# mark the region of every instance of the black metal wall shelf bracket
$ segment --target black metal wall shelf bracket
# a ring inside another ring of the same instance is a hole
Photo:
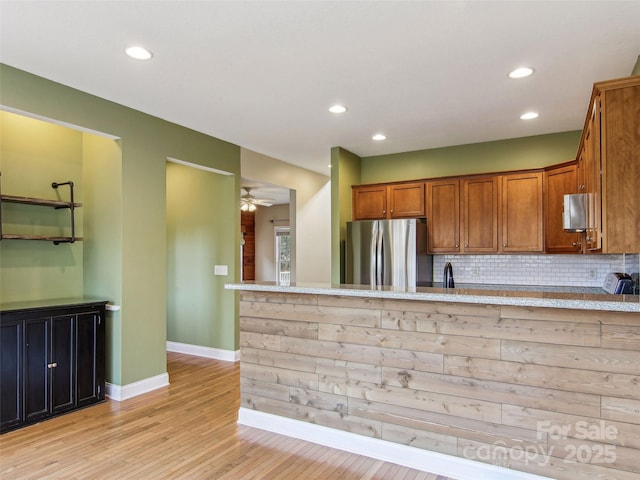
[[[83,239],[76,236],[75,227],[75,209],[83,205],[80,203],[76,203],[74,197],[74,184],[71,180],[66,182],[54,182],[50,185],[56,190],[61,186],[69,186],[70,201],[55,200],[7,195],[0,194],[0,207],[2,203],[13,203],[51,207],[57,209],[65,208],[70,210],[71,222],[71,236],[48,236],[38,235],[6,234],[2,232],[2,209],[0,208],[0,240],[6,239],[29,240],[38,240],[51,241],[56,245],[63,243],[73,243]]]

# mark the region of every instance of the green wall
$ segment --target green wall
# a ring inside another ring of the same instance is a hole
[[[535,168],[561,163],[575,159],[580,138],[581,131],[566,132],[465,145],[362,158],[361,179],[362,184],[484,173]]]
[[[103,181],[112,187],[113,197],[120,197],[107,206],[100,202],[105,218],[116,219],[120,244],[119,248],[102,247],[107,257],[100,257],[100,261],[111,264],[110,274],[121,276],[101,289],[95,279],[95,271],[91,275],[92,294],[107,297],[121,291],[119,325],[110,331],[121,336],[109,338],[111,374],[106,380],[117,385],[125,385],[166,373],[167,289],[166,246],[166,161],[168,157],[234,174],[233,198],[228,198],[228,203],[239,202],[237,193],[240,188],[240,148],[235,145],[7,66],[0,64],[0,99],[4,107],[118,138],[121,155],[120,176],[113,185],[108,184],[114,171],[106,171],[104,180],[94,177],[92,181]],[[237,246],[234,255],[223,254],[219,261],[230,266],[229,279],[236,279],[240,239],[239,204],[232,222],[218,226],[226,232],[230,242]],[[221,316],[230,326],[224,344],[237,346],[236,334],[238,319],[237,309],[227,307]],[[59,297],[56,291],[44,291],[43,298]],[[43,269],[37,268],[37,275],[46,273]],[[3,268],[2,275],[6,279],[7,272]]]
[[[83,138],[83,174],[84,184],[83,197],[84,239],[82,243],[84,247],[84,293],[88,296],[105,298],[115,305],[122,305],[122,262],[112,260],[119,258],[122,247],[122,154],[120,141],[84,133]],[[121,385],[122,372],[120,360],[122,356],[122,318],[121,311],[108,311],[107,315],[106,330],[106,349],[107,353],[106,377],[110,383]]]
[[[74,181],[75,202],[83,202],[82,187],[83,133],[68,128],[0,111],[0,167],[3,194],[39,198],[69,200],[69,188],[61,185],[58,190],[51,188],[52,182]],[[5,240],[0,243],[0,298],[2,302],[25,301],[41,298],[61,298],[83,295],[83,242],[55,245],[51,242],[15,240]],[[2,205],[3,234],[53,235],[67,236],[71,233],[70,211],[38,206],[7,203]],[[83,236],[83,212],[80,208],[76,212],[76,235]]]
[[[351,220],[352,214],[351,191],[351,185],[361,183],[361,159],[356,155],[340,147],[334,147],[331,151],[332,182],[331,186],[332,244],[332,283],[337,284],[344,283],[343,270],[341,266],[344,262],[344,249],[346,222]]]
[[[214,265],[225,265],[235,253],[235,246],[227,228],[220,228],[221,225],[232,225],[237,210],[234,194],[234,178],[174,163],[167,163],[167,290],[173,293],[168,296],[167,317],[167,337],[169,341],[235,351],[237,347],[237,333],[230,322],[225,322],[226,312],[234,309],[235,292],[223,289],[227,276],[214,276]],[[230,265],[228,270],[233,271],[234,266]]]

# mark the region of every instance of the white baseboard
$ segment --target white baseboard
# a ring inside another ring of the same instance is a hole
[[[232,362],[236,362],[240,360],[240,351],[232,351],[196,345],[167,341],[166,346],[167,351],[186,354],[208,358]]]
[[[369,437],[271,414],[244,408],[239,408],[238,424],[254,427],[295,438],[411,468],[461,480],[552,480],[545,477],[467,459],[421,449]]]
[[[122,401],[169,385],[169,378],[168,373],[165,373],[122,386],[106,383],[105,390],[106,390],[105,395],[115,401]]]
[[[105,387],[106,391],[106,396],[114,400],[121,401],[143,394],[162,387],[169,385],[169,379],[168,372],[160,375],[122,386],[106,383]],[[186,354],[232,362],[237,362],[240,358],[240,351],[232,351],[213,348],[167,341],[166,346],[167,351]]]

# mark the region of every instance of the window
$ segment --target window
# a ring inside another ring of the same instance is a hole
[[[280,284],[289,284],[291,272],[291,246],[290,227],[275,227],[275,247],[276,277],[276,281]]]

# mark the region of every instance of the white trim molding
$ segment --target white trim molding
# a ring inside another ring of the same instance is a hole
[[[215,348],[189,344],[167,341],[166,344],[166,351],[171,352],[180,353],[231,362],[238,362],[240,359],[240,350],[234,351],[219,349]]]
[[[198,169],[206,171],[217,174],[228,176],[235,175],[231,172],[221,170],[206,166],[185,161],[178,159],[170,157],[166,157],[167,161],[178,164]]]
[[[106,383],[105,390],[106,396],[113,400],[120,401],[129,399],[169,385],[169,375],[165,371],[165,373],[129,384],[122,386]]]
[[[83,132],[99,136],[117,141],[121,139],[121,137],[98,131],[77,125],[61,121],[53,118],[40,115],[8,106],[0,104],[0,110],[6,111],[12,113],[46,122]]]
[[[322,445],[415,469],[461,480],[551,480],[549,478],[467,459],[421,449],[352,433],[327,427],[240,407],[238,414],[238,424],[249,426]]]

